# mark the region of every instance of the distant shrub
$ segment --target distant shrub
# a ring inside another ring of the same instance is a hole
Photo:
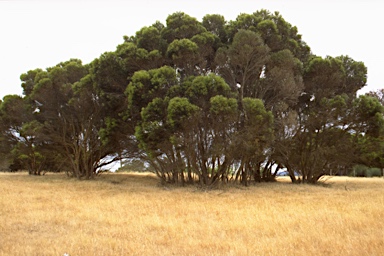
[[[123,166],[118,169],[117,171],[122,172],[153,172],[152,168],[146,163],[143,161],[139,159],[130,159],[126,161],[124,161]]]
[[[349,176],[360,177],[364,177],[366,176],[366,172],[368,168],[367,166],[361,165],[356,165],[356,167],[355,165],[349,175]]]
[[[355,166],[354,166],[352,171],[349,174],[349,176],[358,177],[381,177],[381,169],[379,168],[370,168],[364,165],[357,165]]]
[[[381,169],[377,168],[369,168],[368,170],[368,174],[369,176],[367,177],[379,177],[383,176],[381,174]]]

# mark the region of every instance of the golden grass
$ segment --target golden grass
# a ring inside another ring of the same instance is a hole
[[[68,178],[60,174],[48,174],[42,177],[31,176],[21,173],[15,174],[0,174],[0,255],[81,255],[360,255],[384,255],[384,180],[379,178],[348,178],[342,177],[332,178],[327,181],[328,186],[294,185],[281,178],[278,183],[270,184],[262,183],[246,188],[238,186],[225,187],[221,189],[206,191],[193,187],[181,188],[161,186],[152,174],[105,174],[92,181],[80,181]]]

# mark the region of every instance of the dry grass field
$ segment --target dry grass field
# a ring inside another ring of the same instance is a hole
[[[10,174],[0,174],[0,255],[95,255],[360,255],[384,255],[384,180],[380,178],[358,178],[334,177],[326,181],[327,186],[293,185],[283,178],[274,184],[261,183],[251,187],[231,186],[208,191],[192,187],[181,188],[161,186],[156,178],[150,174],[104,174],[93,181],[79,181],[60,174],[50,174],[40,177],[32,176],[22,173]]]

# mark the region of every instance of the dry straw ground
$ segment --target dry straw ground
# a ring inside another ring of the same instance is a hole
[[[95,181],[80,181],[56,174],[48,174],[42,177],[36,177],[18,173],[16,174],[0,174],[0,255],[84,255],[360,255],[384,255],[384,180],[379,178],[332,178],[327,181],[328,186],[294,185],[282,180],[273,184],[260,183],[247,188],[236,186],[207,191],[191,187],[184,188],[164,187],[158,184],[158,180],[150,174],[104,174]]]

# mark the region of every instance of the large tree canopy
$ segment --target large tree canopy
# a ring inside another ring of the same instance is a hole
[[[285,168],[293,181],[314,183],[324,175],[362,163],[372,166],[384,167],[383,155],[377,149],[383,146],[383,100],[379,93],[357,97],[357,91],[366,85],[367,70],[363,63],[346,56],[324,58],[314,55],[295,27],[284,20],[280,13],[261,10],[250,14],[240,14],[235,20],[229,21],[219,14],[208,14],[200,21],[182,12],[169,14],[165,25],[159,22],[140,29],[132,36],[124,36],[123,42],[112,52],[103,53],[89,64],[83,65],[80,60],[72,59],[49,68],[31,70],[20,76],[25,96],[7,96],[0,102],[1,136],[1,154],[35,174],[45,171],[62,171],[79,178],[91,178],[108,163],[127,158],[140,159],[151,165],[162,182],[183,183],[197,183],[210,186],[220,182],[237,181],[245,185],[255,181],[272,180],[279,169]]]

